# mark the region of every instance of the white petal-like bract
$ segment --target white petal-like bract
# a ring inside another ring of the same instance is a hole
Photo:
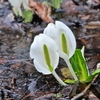
[[[30,48],[30,56],[33,60],[34,57],[34,64],[36,68],[38,71],[43,73],[44,74],[51,74],[52,73],[49,68],[47,64],[44,56],[43,45],[46,45],[48,49],[50,61],[50,65],[51,65],[53,70],[55,70],[58,65],[59,59],[59,55],[57,51],[58,51],[58,46],[54,40],[48,36],[44,34],[41,34],[35,37],[33,42]]]
[[[73,33],[68,26],[67,26],[63,23],[59,21],[56,21],[55,24],[51,23],[50,22],[46,28],[45,27],[44,34],[45,34],[49,36],[56,42],[59,47],[59,48],[58,52],[60,57],[64,59],[67,64],[68,67],[71,73],[75,80],[76,82],[78,79],[70,63],[69,58],[71,58],[73,55],[75,51],[76,47],[76,41]]]
[[[46,28],[45,27],[44,34],[45,34],[49,36],[53,39],[54,39],[54,40],[58,45],[60,49],[59,52],[60,52],[64,53],[66,52],[63,52],[62,47],[62,41],[64,40],[61,40],[61,36],[63,33],[66,39],[67,48],[66,46],[67,50],[68,48],[68,53],[67,54],[69,58],[72,57],[73,53],[74,54],[76,47],[76,42],[75,37],[73,33],[68,26],[67,26],[63,23],[59,21],[56,21],[55,24],[51,23],[50,22]]]

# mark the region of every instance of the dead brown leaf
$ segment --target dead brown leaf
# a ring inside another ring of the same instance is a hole
[[[76,8],[77,10],[77,4],[76,6],[72,0],[65,0],[65,2],[63,2],[62,7],[66,12],[66,13],[70,14],[68,13],[76,13],[77,12]]]
[[[15,87],[16,81],[14,80],[16,80],[13,76],[10,84],[10,88],[14,89]]]
[[[84,44],[87,49],[92,49],[94,45],[94,43],[93,38],[86,39],[84,38],[80,38],[81,42]]]
[[[90,25],[100,25],[100,21],[92,21],[87,23]]]
[[[6,59],[4,58],[0,58],[0,64],[2,64],[6,62]]]
[[[29,6],[40,18],[44,21],[48,23],[50,22],[54,22],[52,18],[50,16],[51,12],[51,8],[46,5],[39,2],[35,2],[34,0],[29,0]]]
[[[95,29],[100,28],[100,21],[90,21],[92,22],[88,22],[85,26],[85,28],[90,29]]]
[[[69,69],[66,67],[67,68],[62,68],[61,71],[62,75],[66,78],[72,77],[72,76]]]
[[[85,25],[84,27],[87,29],[99,29],[100,27],[99,25]]]
[[[88,20],[90,17],[90,15],[85,15],[80,18],[83,20]]]

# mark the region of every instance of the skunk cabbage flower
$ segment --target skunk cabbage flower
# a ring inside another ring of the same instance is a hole
[[[45,34],[51,37],[58,45],[60,49],[59,53],[60,52],[67,54],[69,58],[72,57],[73,53],[74,54],[76,47],[76,41],[74,36],[72,32],[69,28],[70,27],[68,27],[63,23],[59,21],[56,21],[55,24],[51,23],[50,22],[46,28],[45,27],[44,34]]]
[[[50,22],[46,28],[45,27],[44,34],[45,34],[52,38],[57,44],[59,47],[58,54],[59,52],[60,57],[62,57],[66,62],[75,80],[79,80],[78,79],[69,61],[69,58],[71,58],[75,51],[76,47],[76,41],[74,36],[72,32],[69,27],[68,27],[63,23],[59,21],[56,21],[55,24],[51,23]]]
[[[14,9],[18,10],[20,16],[22,16],[21,5],[23,0],[9,0],[9,1],[14,8]]]
[[[44,74],[53,74],[55,77],[59,82],[60,83],[63,85],[66,85],[59,77],[56,73],[55,70],[57,68],[59,60],[59,55],[57,51],[58,50],[58,46],[54,40],[48,36],[44,34],[41,34],[35,37],[33,42],[30,48],[30,56],[33,60],[34,57],[34,64],[36,68],[38,71],[43,73]]]
[[[8,0],[14,8],[14,11],[18,12],[15,10],[18,10],[19,15],[22,16],[21,5],[22,3],[25,9],[29,8],[28,7],[28,0]]]
[[[53,70],[55,70],[58,64],[59,60],[59,54],[57,53],[58,47],[56,43],[53,41],[55,40],[53,40],[49,37],[43,34],[39,34],[41,35],[35,37],[30,49],[30,57],[33,58],[34,58],[34,62],[35,66],[38,71],[43,73],[44,74],[51,74]]]

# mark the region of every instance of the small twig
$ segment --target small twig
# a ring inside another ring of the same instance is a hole
[[[27,92],[21,97],[21,100],[25,100],[27,98],[36,94],[40,89],[44,88],[46,85],[49,85],[47,83],[35,91],[33,92],[33,91],[27,95],[26,95]],[[55,80],[50,81],[49,84]],[[28,90],[27,90],[28,91]]]
[[[20,62],[27,61],[31,61],[28,59],[15,59],[11,60],[6,59],[2,60],[0,60],[0,62],[3,62],[5,60],[5,62]]]
[[[90,82],[85,89],[80,93],[72,98],[71,100],[75,100],[86,94],[87,91],[94,82],[98,76],[97,74],[92,81],[91,80],[91,84]],[[97,64],[97,69],[99,69],[100,67],[100,63]]]
[[[32,26],[32,30],[31,28],[30,33],[33,33],[38,34],[43,32],[44,28],[33,28]]]
[[[54,93],[49,93],[51,94],[47,94],[39,97],[33,100],[41,100],[45,98],[48,98],[54,96]]]

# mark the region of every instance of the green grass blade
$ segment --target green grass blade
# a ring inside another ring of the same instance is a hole
[[[76,80],[66,79],[64,82],[68,84],[74,84],[79,82],[74,81]]]

